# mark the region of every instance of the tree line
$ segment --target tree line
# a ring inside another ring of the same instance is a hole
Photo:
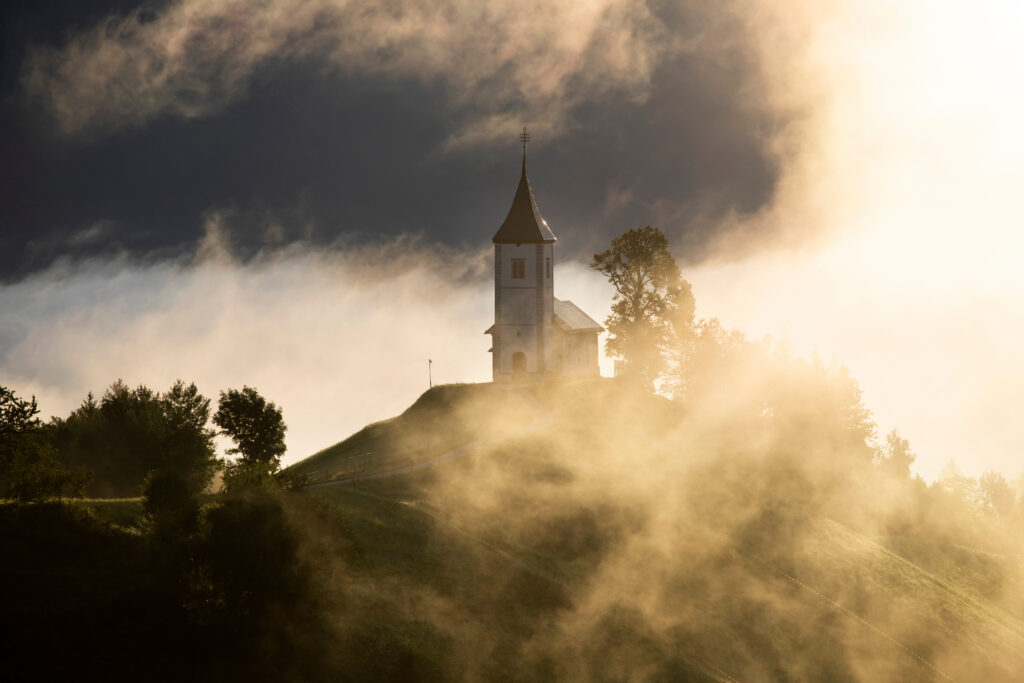
[[[697,319],[694,294],[670,250],[667,236],[657,227],[634,228],[613,239],[608,249],[594,255],[590,267],[605,275],[615,289],[611,311],[605,322],[609,334],[605,342],[606,355],[617,360],[617,374],[621,380],[649,391],[657,389],[684,405],[728,404],[737,419],[747,412],[755,423],[789,424],[787,433],[800,441],[791,446],[810,450],[830,441],[858,467],[870,469],[890,481],[905,483],[919,508],[959,506],[973,514],[1005,519],[1024,526],[1024,501],[1000,472],[988,471],[976,479],[963,474],[951,460],[938,482],[929,487],[919,476],[912,478],[910,469],[917,456],[896,428],[879,440],[870,411],[863,405],[861,391],[855,379],[840,365],[799,358],[784,345],[769,340],[751,341],[737,331],[724,328],[716,318]]]
[[[300,554],[303,530],[291,517],[300,514],[314,523],[323,515],[313,502],[291,492],[306,482],[280,471],[286,429],[281,409],[250,386],[220,392],[216,412],[195,385],[177,381],[163,393],[117,381],[98,399],[91,395],[67,417],[41,421],[37,403],[0,386],[0,500],[0,534],[7,583],[19,589],[4,595],[5,610],[0,622],[0,671],[11,680],[71,680],[98,675],[84,666],[101,667],[106,680],[262,680],[270,670],[285,680],[319,680],[325,662],[321,644],[328,642],[325,610],[313,588],[313,571]],[[83,496],[140,496],[143,516],[128,523],[142,533],[131,533],[103,521],[90,502],[68,500]],[[219,434],[231,438],[230,459],[216,457],[215,439]],[[217,495],[204,495],[217,473],[224,479]],[[48,657],[51,642],[60,642],[60,657]]]
[[[65,418],[55,417],[46,422],[40,419],[36,398],[20,398],[13,390],[0,386],[0,498],[35,500],[56,497],[133,497],[155,481],[195,494],[208,488],[216,473],[222,474],[225,487],[269,486],[281,483],[280,458],[285,452],[284,436],[286,429],[281,409],[250,386],[220,392],[217,410],[211,414],[211,400],[201,394],[195,384],[178,380],[162,394],[142,385],[132,388],[119,380],[110,385],[98,401],[92,393]],[[237,459],[221,459],[216,456],[215,436],[228,436],[235,444],[226,452]]]

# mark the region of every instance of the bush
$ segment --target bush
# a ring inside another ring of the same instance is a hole
[[[147,476],[142,488],[143,506],[156,537],[165,539],[186,536],[194,532],[197,527],[199,508],[193,496],[187,481],[181,473],[173,471],[153,470]]]

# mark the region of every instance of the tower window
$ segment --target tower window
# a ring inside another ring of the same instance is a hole
[[[551,257],[546,257],[546,276],[549,280],[552,276],[551,271]]]
[[[525,279],[525,274],[526,268],[525,259],[521,258],[513,258],[511,261],[511,275],[512,279]]]

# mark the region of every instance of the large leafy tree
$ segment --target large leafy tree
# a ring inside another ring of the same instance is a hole
[[[226,467],[225,480],[229,486],[243,486],[265,483],[279,470],[281,457],[286,449],[284,439],[286,429],[281,409],[261,396],[255,388],[245,386],[240,390],[229,390],[220,394],[219,404],[213,420],[223,433],[234,441],[236,446],[228,450],[228,454],[238,454],[240,458]]]
[[[626,373],[651,385],[665,367],[667,354],[680,338],[686,338],[692,330],[695,304],[690,285],[682,276],[678,266],[668,247],[668,239],[658,227],[647,226],[630,230],[613,239],[608,250],[595,254],[591,267],[605,275],[615,289],[611,315],[605,320],[609,335],[606,341],[606,351],[613,357],[624,361]]]
[[[179,379],[170,389],[159,397],[160,408],[166,425],[166,436],[164,447],[167,464],[164,468],[181,475],[193,491],[202,488],[209,483],[217,464],[214,445],[215,429],[209,429],[211,400],[200,394],[194,383],[186,384]]]

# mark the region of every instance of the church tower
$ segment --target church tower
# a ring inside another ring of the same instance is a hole
[[[527,175],[525,150],[529,137],[525,128],[521,137],[523,144],[522,175],[507,216],[493,238],[495,262],[495,324],[486,332],[492,335],[493,377],[494,382],[521,381],[530,377],[537,378],[560,370],[552,342],[552,326],[554,311],[553,277],[555,236],[539,212]]]

